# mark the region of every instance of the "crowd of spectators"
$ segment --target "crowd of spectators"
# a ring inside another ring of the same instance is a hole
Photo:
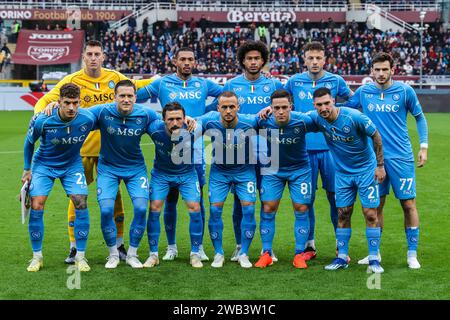
[[[396,75],[418,75],[420,67],[419,34],[408,32],[400,33],[389,31],[370,30],[365,25],[354,22],[343,25],[336,24],[331,20],[315,26],[303,21],[296,23],[282,24],[276,27],[272,24],[265,28],[267,42],[270,52],[269,71],[273,74],[293,74],[305,70],[301,49],[305,43],[315,40],[321,41],[326,46],[327,56],[325,69],[336,74],[347,75],[369,75],[370,58],[375,52],[384,51],[391,52],[397,63]],[[179,23],[172,27],[170,22],[166,21],[161,25],[154,25],[152,32],[136,32],[132,28],[120,35],[113,31],[100,32],[100,38],[104,45],[107,56],[105,66],[125,73],[150,74],[165,74],[174,70],[170,62],[173,54],[178,48],[188,46],[195,51],[198,64],[195,73],[232,74],[240,72],[236,58],[237,47],[248,39],[258,39],[258,33],[254,24],[247,29],[235,24],[234,29],[216,29],[204,25],[200,28],[196,22]],[[450,32],[443,32],[440,23],[431,25],[423,34],[423,75],[450,75]]]

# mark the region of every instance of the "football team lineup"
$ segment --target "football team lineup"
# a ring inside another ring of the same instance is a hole
[[[28,226],[33,256],[27,270],[34,272],[43,268],[44,208],[55,179],[59,178],[69,199],[68,221],[70,252],[65,261],[83,272],[89,271],[87,241],[91,231],[87,202],[88,186],[96,180],[101,231],[108,255],[105,269],[116,269],[122,259],[133,268],[151,268],[160,264],[159,247],[161,228],[165,230],[168,248],[161,260],[172,261],[179,255],[176,241],[177,203],[180,192],[189,214],[190,263],[193,268],[202,268],[210,258],[206,255],[205,231],[214,249],[211,267],[222,268],[225,262],[223,217],[225,200],[230,192],[234,195],[232,214],[235,247],[230,259],[243,268],[266,268],[279,260],[272,246],[276,233],[275,222],[286,183],[289,187],[295,244],[291,262],[296,269],[307,269],[309,261],[316,258],[314,204],[319,176],[328,201],[330,219],[334,230],[336,255],[323,269],[330,271],[349,268],[349,244],[352,233],[351,221],[357,195],[359,195],[366,228],[367,256],[357,262],[367,266],[368,272],[379,274],[384,272],[381,262],[380,244],[384,223],[383,208],[391,187],[404,216],[407,249],[402,260],[409,269],[421,269],[417,251],[419,240],[419,218],[416,205],[416,189],[415,162],[407,126],[408,112],[415,118],[420,145],[416,166],[423,167],[427,161],[428,126],[416,93],[409,85],[392,80],[394,61],[387,52],[373,55],[371,68],[374,82],[362,86],[353,92],[341,77],[323,70],[326,53],[321,42],[309,42],[303,49],[307,71],[292,76],[285,85],[261,72],[268,59],[268,48],[259,41],[245,41],[238,50],[237,57],[244,73],[228,81],[223,87],[211,81],[191,75],[197,59],[190,48],[180,48],[173,57],[176,73],[155,79],[132,81],[117,72],[103,68],[103,47],[99,41],[88,41],[83,52],[84,69],[67,76],[38,102],[25,139],[23,183],[28,182],[31,205]],[[124,248],[124,206],[119,186],[121,181],[125,183],[134,208],[129,231],[129,248]],[[147,133],[154,144],[154,164],[149,178],[140,139]],[[203,135],[211,137],[213,158],[208,179],[204,159]],[[146,231],[150,253],[143,264],[138,257],[137,251]],[[259,259],[251,263],[249,251],[257,232],[261,238]],[[143,105],[150,97],[157,97],[162,107],[162,116]],[[96,105],[87,97],[98,94],[111,98],[106,104]],[[257,194],[261,202],[258,227],[256,217]],[[205,208],[206,187],[210,206]],[[216,99],[209,105],[205,105],[208,97]],[[346,102],[336,104],[337,96]],[[258,133],[266,138],[254,139]],[[41,145],[34,151],[38,139]]]

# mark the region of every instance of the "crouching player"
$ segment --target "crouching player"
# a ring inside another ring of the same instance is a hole
[[[123,180],[131,197],[134,209],[134,216],[129,230],[130,244],[127,254],[126,263],[133,268],[143,268],[142,263],[138,260],[137,249],[145,231],[146,219],[146,213],[148,202],[148,181],[147,170],[140,146],[141,137],[145,134],[150,123],[159,118],[155,111],[136,103],[136,88],[130,80],[120,80],[115,87],[115,103],[98,105],[88,110],[95,115],[98,127],[101,133],[101,147],[98,165],[97,192],[101,215],[101,225],[103,236],[109,250],[109,255],[105,268],[114,269],[120,263],[116,239],[117,231],[114,221],[114,207],[120,181]]]
[[[155,144],[155,156],[154,165],[151,173],[150,190],[151,205],[147,225],[147,232],[150,250],[150,255],[143,267],[153,267],[159,264],[158,247],[160,232],[160,215],[163,204],[168,195],[171,188],[178,188],[188,208],[190,219],[189,229],[191,244],[190,264],[195,268],[203,267],[199,250],[202,240],[203,223],[200,208],[200,187],[193,158],[194,135],[183,129],[185,120],[185,109],[177,102],[170,102],[164,106],[162,113],[164,121],[158,120],[151,123],[147,130]]]
[[[311,199],[311,168],[305,142],[305,133],[316,129],[310,117],[300,113],[292,112],[292,97],[285,89],[278,89],[271,96],[271,107],[272,115],[266,120],[259,120],[260,135],[263,129],[268,129],[267,136],[270,167],[263,167],[261,171],[262,177],[261,199],[263,203],[260,215],[260,231],[263,248],[263,253],[254,266],[264,268],[273,264],[272,253],[272,245],[275,233],[275,215],[278,209],[286,183],[288,184],[295,215],[294,231],[295,241],[295,253],[293,264],[296,268],[307,268],[306,260],[303,254],[309,233],[309,217],[308,212]]]
[[[368,270],[375,273],[380,273],[384,272],[377,258],[381,236],[380,229],[377,225],[377,208],[380,202],[378,187],[378,183],[382,182],[386,175],[384,166],[381,136],[373,123],[367,116],[356,110],[348,108],[337,108],[328,88],[318,88],[313,95],[313,101],[316,111],[308,113],[320,131],[324,132],[325,139],[332,153],[336,167],[335,185],[336,193],[336,205],[338,209],[338,227],[336,231],[336,240],[338,251],[338,255],[333,262],[325,267],[326,270],[344,269],[348,267],[348,251],[351,234],[351,217],[357,192],[359,193],[363,212],[366,223],[366,235],[369,253],[369,265]],[[375,154],[370,145],[368,136],[372,138]]]
[[[37,114],[31,119],[24,147],[24,171],[22,177],[22,182],[28,181],[30,184],[31,208],[29,222],[29,232],[33,253],[33,257],[27,270],[33,272],[39,271],[43,264],[42,245],[44,233],[43,215],[45,203],[54,183],[55,179],[59,178],[66,193],[75,205],[75,219],[74,223],[76,250],[75,262],[78,269],[83,272],[91,270],[84,256],[90,227],[87,205],[87,198],[88,192],[80,152],[82,145],[89,133],[94,127],[95,119],[89,111],[79,108],[80,102],[80,90],[78,86],[69,83],[64,85],[60,89],[59,102],[60,108],[54,109],[49,117],[42,113]],[[33,157],[35,143],[40,137],[40,145]]]

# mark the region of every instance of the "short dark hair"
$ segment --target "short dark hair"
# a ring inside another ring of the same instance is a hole
[[[312,41],[304,45],[302,49],[304,54],[308,51],[324,51],[325,53],[325,48],[323,44],[320,42],[316,41]]]
[[[195,53],[193,49],[188,47],[182,47],[178,49],[177,49],[174,55],[174,58],[177,58],[180,52],[192,52],[194,55],[194,59],[195,57]]]
[[[67,83],[60,87],[60,99],[64,98],[68,98],[75,99],[80,97],[80,88],[76,85],[72,83]]]
[[[328,95],[332,96],[331,93],[330,89],[329,89],[325,87],[321,87],[321,88],[316,89],[313,94],[313,99],[318,98],[323,96]]]
[[[274,99],[281,98],[288,98],[290,104],[292,104],[292,96],[287,90],[283,89],[277,89],[277,90],[273,92],[270,98],[272,103]]]
[[[115,86],[114,91],[116,95],[118,88],[123,86],[126,87],[132,87],[134,91],[135,94],[136,92],[136,87],[132,81],[128,79],[126,79],[118,82]]]
[[[167,112],[172,111],[182,110],[183,116],[184,118],[185,116],[185,111],[182,105],[178,102],[174,101],[175,102],[170,102],[165,105],[162,110],[162,115],[164,120]]]
[[[394,60],[391,55],[385,52],[379,52],[374,55],[372,59],[372,68],[375,63],[389,61],[390,67],[391,69],[394,65]]]
[[[103,52],[103,46],[101,42],[97,40],[90,40],[88,41],[87,41],[85,45],[84,50],[85,51],[88,46],[95,47],[100,47]]]
[[[217,101],[221,101],[219,100],[224,97],[225,98],[235,97],[238,101],[239,104],[239,99],[235,92],[231,91],[224,91],[217,97]]]
[[[238,48],[237,53],[237,57],[239,64],[242,68],[244,68],[243,63],[246,54],[251,51],[259,51],[264,62],[264,66],[268,61],[269,57],[269,51],[266,45],[261,41],[256,41],[250,40],[248,41],[247,41]]]

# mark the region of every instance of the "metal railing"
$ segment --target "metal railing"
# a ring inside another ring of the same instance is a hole
[[[183,10],[216,11],[220,9],[227,9],[236,8],[253,10],[262,8],[267,9],[277,9],[282,8],[293,9],[297,11],[335,11],[364,10],[369,3],[355,4],[347,4],[347,1],[307,0],[276,1],[246,0],[239,1],[233,0],[210,1],[188,0],[177,0],[175,8]],[[70,0],[66,1],[60,0],[43,0],[30,2],[29,0],[14,0],[10,1],[0,0],[0,8],[5,9],[67,9],[68,7],[75,6],[82,9],[105,10],[139,10],[150,3],[148,0],[86,0],[82,1]],[[442,7],[442,0],[435,0],[437,1],[409,3],[391,3],[388,1],[376,5],[387,11],[440,11]],[[153,4],[174,5],[174,1],[154,1]]]
[[[129,18],[132,17],[137,18],[143,14],[145,14],[152,10],[156,9],[167,10],[175,10],[176,8],[175,4],[173,3],[161,3],[155,2],[157,3],[151,3],[147,4],[139,9],[117,21],[110,25],[111,29],[117,29],[124,26],[128,23]]]

